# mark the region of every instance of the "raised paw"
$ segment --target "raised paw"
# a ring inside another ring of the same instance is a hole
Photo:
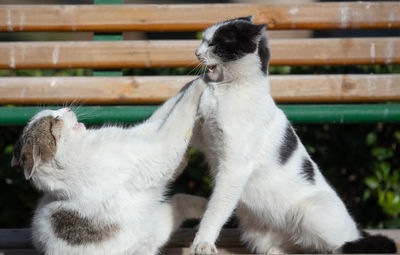
[[[215,245],[207,242],[199,242],[201,243],[193,244],[192,245],[190,249],[190,254],[193,255],[212,255],[219,254]]]
[[[277,247],[272,247],[268,250],[267,254],[285,254],[285,253],[281,248]]]

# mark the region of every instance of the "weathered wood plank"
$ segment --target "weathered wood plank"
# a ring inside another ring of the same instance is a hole
[[[40,254],[33,249],[10,249],[4,250],[0,248],[0,255],[38,255]],[[163,250],[160,254],[163,255],[190,255],[190,251],[189,248],[168,248]],[[230,255],[234,255],[238,254],[243,255],[254,255],[252,254],[251,254],[246,250],[242,248],[231,248],[229,249],[222,248],[218,249],[219,254]]]
[[[39,104],[68,103],[72,102],[86,104],[122,104],[161,103],[175,94],[185,84],[196,77],[194,76],[140,76],[130,77],[7,77],[0,78],[0,104]],[[280,103],[286,102],[361,102],[400,101],[400,75],[270,75],[271,93],[275,100]]]
[[[33,249],[4,249],[0,248],[0,255],[39,255],[39,253]]]
[[[246,251],[240,241],[240,233],[238,229],[223,229],[220,234],[220,236],[217,242],[217,247],[221,247],[235,249],[244,249],[244,253]],[[166,248],[183,247],[189,247],[197,231],[196,229],[179,229],[171,238],[169,242],[166,246]],[[400,230],[394,229],[392,230],[368,230],[366,231],[372,234],[381,234],[393,239],[398,247],[398,253],[400,253]]]
[[[162,67],[193,66],[199,62],[193,53],[199,44],[197,40],[184,41],[159,40],[155,41],[84,42],[30,42],[0,43],[0,68],[20,69],[25,68],[113,68],[146,67]],[[270,42],[272,55],[271,60],[271,65],[343,65],[366,64],[400,64],[400,38],[390,38],[319,39],[306,39],[274,40]]]
[[[30,229],[24,228],[20,228],[18,229],[0,229],[0,248],[5,249],[10,249],[17,248],[19,249],[32,248],[32,242]]]
[[[35,255],[38,253],[31,249],[32,245],[26,237],[30,235],[30,229],[0,229],[0,254],[9,255]],[[250,254],[250,252],[240,244],[240,234],[238,229],[223,229],[217,242],[217,246],[220,254]],[[179,229],[171,238],[170,242],[166,246],[162,254],[169,255],[176,254],[180,254],[184,255],[189,254],[189,247],[197,230],[195,229]],[[400,230],[369,230],[367,231],[373,234],[383,234],[393,239],[400,249]],[[15,240],[20,240],[21,244],[20,246],[9,247],[9,240],[15,243]]]
[[[268,29],[338,29],[361,28],[400,28],[400,9],[399,2],[359,2],[357,3],[318,3],[294,5],[239,4],[163,5],[127,5],[105,6],[79,5],[16,5],[0,6],[0,31],[139,31],[190,31],[201,30],[213,24],[227,19],[254,14],[256,23],[264,23],[268,25]]]

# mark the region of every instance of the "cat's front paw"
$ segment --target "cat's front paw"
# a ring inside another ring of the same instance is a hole
[[[200,242],[198,243],[193,243],[190,249],[190,254],[193,255],[212,255],[219,254],[215,245],[207,242]]]
[[[270,255],[277,254],[285,254],[285,253],[281,248],[277,247],[272,247],[268,250],[267,254],[269,255],[272,254]]]

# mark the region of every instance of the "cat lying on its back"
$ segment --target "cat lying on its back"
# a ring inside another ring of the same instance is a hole
[[[193,145],[205,153],[215,180],[215,187],[207,208],[191,248],[191,254],[216,254],[217,250],[214,244],[223,225],[231,215],[235,208],[242,232],[242,239],[257,253],[311,253],[354,252],[362,253],[381,252],[396,252],[396,247],[392,241],[381,236],[364,238],[339,197],[329,185],[309,155],[283,112],[276,105],[269,93],[268,71],[269,57],[269,49],[265,35],[265,25],[254,25],[251,16],[219,23],[204,31],[202,43],[195,52],[201,62],[209,67],[210,72],[205,75],[208,85],[200,99],[199,112],[200,117],[193,136]]]
[[[35,115],[25,128],[21,137],[17,142],[12,163],[22,165],[27,179],[31,179],[33,185],[44,192],[44,196],[35,212],[32,227],[35,247],[46,254],[124,254],[155,255],[171,234],[186,218],[200,218],[207,202],[204,198],[181,194],[173,196],[170,201],[165,201],[164,194],[167,185],[185,166],[186,161],[182,160],[191,136],[198,106],[199,98],[205,86],[204,82],[199,79],[191,83],[179,94],[169,100],[144,123],[131,128],[105,127],[98,129],[86,129],[82,123],[77,122],[77,117],[68,107],[57,111],[45,110]]]

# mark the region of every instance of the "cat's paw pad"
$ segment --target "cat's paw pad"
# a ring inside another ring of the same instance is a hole
[[[272,254],[270,255],[275,254],[285,254],[285,253],[281,248],[277,247],[273,247],[269,249],[267,253],[268,254]]]
[[[201,243],[194,244],[191,246],[190,253],[192,255],[212,255],[219,254],[215,245],[207,242],[199,242]]]

